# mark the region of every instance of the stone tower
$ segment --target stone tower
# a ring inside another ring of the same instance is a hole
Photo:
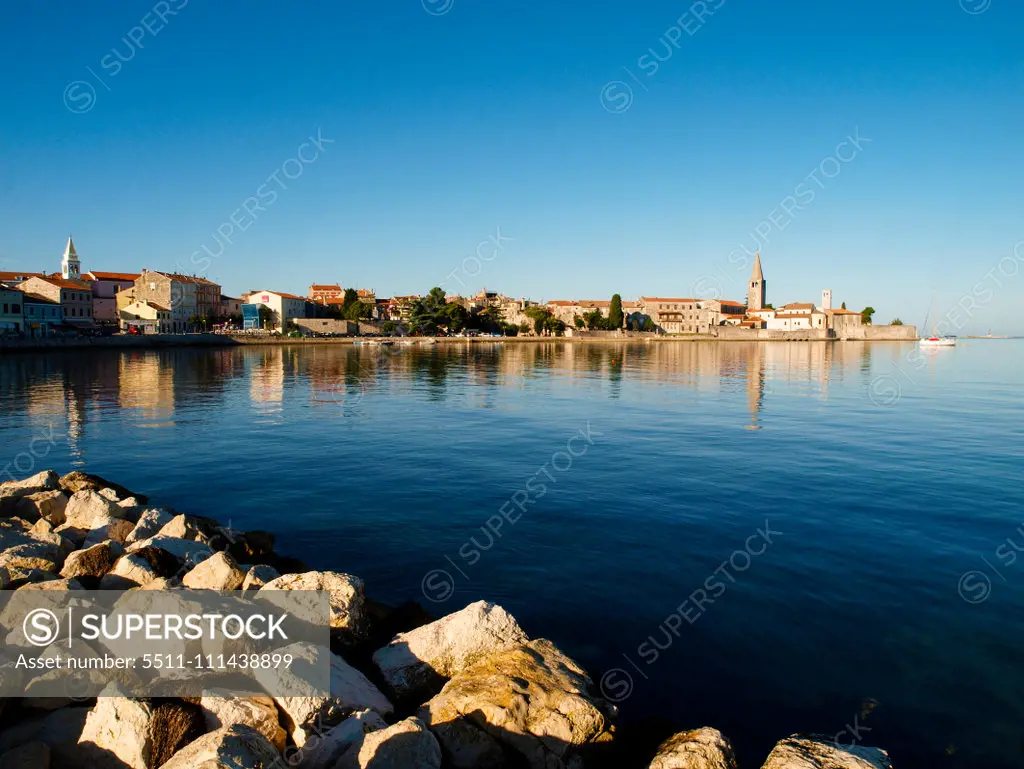
[[[823,310],[832,310],[832,289],[823,289],[822,294],[822,302],[821,306]]]
[[[759,253],[757,253],[748,288],[747,309],[751,311],[764,309],[766,302],[766,284],[763,275]]]
[[[69,236],[61,264],[62,266],[62,275],[64,279],[71,280],[79,280],[81,272],[80,267],[80,263],[71,237]]]

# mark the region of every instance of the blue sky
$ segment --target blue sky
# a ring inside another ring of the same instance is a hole
[[[221,282],[228,294],[261,287],[303,293],[311,282],[337,282],[394,294],[481,287],[539,299],[720,293],[741,300],[750,262],[737,248],[761,249],[771,302],[818,300],[824,286],[852,308],[874,305],[882,322],[896,316],[920,324],[935,294],[933,318],[951,313],[953,332],[1024,331],[1024,244],[1021,190],[1024,8],[1007,0],[915,0],[849,3],[707,0],[701,2],[512,2],[508,0],[384,0],[374,3],[119,0],[98,5],[66,2],[8,4],[0,54],[5,90],[0,124],[0,269],[56,269],[69,230],[87,270],[187,269]]]

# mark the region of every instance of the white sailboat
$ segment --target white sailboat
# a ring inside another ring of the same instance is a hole
[[[924,347],[954,347],[957,343],[957,337],[950,335],[937,335],[934,329],[929,337],[923,337],[919,339],[919,346]],[[932,302],[926,315],[925,323],[923,325],[924,329],[928,327],[928,321],[934,301],[935,297],[933,292]]]

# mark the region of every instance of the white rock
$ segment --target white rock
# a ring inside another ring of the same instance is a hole
[[[224,552],[218,552],[196,566],[182,577],[182,584],[189,589],[227,590],[234,590],[241,586],[245,575],[231,556]]]
[[[529,640],[512,616],[501,607],[483,601],[479,601],[441,619],[397,636],[386,646],[373,655],[374,662],[386,680],[396,693],[403,697],[427,690],[430,697],[441,689],[443,678],[450,678],[470,665],[491,654],[524,643]]]
[[[79,528],[89,530],[108,523],[110,519],[123,519],[125,511],[114,502],[93,491],[83,490],[77,492],[71,496],[65,509],[66,523]]]
[[[119,502],[119,497],[117,493],[114,489],[110,488],[104,488],[99,490],[99,495],[115,503]]]
[[[159,536],[173,538],[205,542],[207,541],[201,530],[184,514],[180,514],[175,516],[166,524],[162,527],[158,533]]]
[[[258,597],[274,601],[274,591],[288,590],[293,591],[330,591],[330,628],[344,630],[353,638],[359,638],[365,631],[363,582],[358,578],[344,573],[312,571],[299,574],[287,574],[272,580],[262,587],[257,593]]]
[[[124,590],[136,586],[143,586],[157,579],[158,575],[150,563],[143,557],[132,554],[127,554],[120,557],[100,582],[100,589],[105,590],[119,589]]]
[[[692,731],[676,734],[660,746],[657,754],[648,769],[736,769],[736,761],[732,747],[726,738],[717,730],[707,727]]]
[[[127,537],[125,541],[126,545],[155,536],[163,527],[170,523],[173,517],[171,513],[161,509],[153,508],[144,511],[140,516],[133,530]]]
[[[840,745],[820,736],[795,735],[778,742],[761,769],[892,769],[892,764],[886,752],[877,748],[849,745]]]
[[[0,565],[7,568],[13,579],[21,578],[33,569],[55,572],[59,569],[64,557],[63,547],[59,537],[55,535],[42,535],[33,531],[32,525],[18,518],[0,519]]]
[[[385,717],[393,712],[393,707],[386,697],[360,672],[329,650],[304,642],[298,642],[278,650],[282,654],[292,654],[294,659],[290,667],[257,669],[254,674],[264,690],[272,696],[282,714],[282,722],[298,747],[302,747],[310,736],[336,724],[355,712],[370,709]],[[325,654],[328,658],[330,674],[328,695],[317,693],[310,681],[318,681]],[[280,696],[280,692],[286,692],[291,696]]]
[[[214,690],[202,697],[200,703],[204,716],[207,729],[213,731],[236,724],[240,724],[253,727],[265,736],[278,751],[284,751],[287,736],[285,730],[280,726],[278,712],[273,700],[268,697],[236,697],[227,692]]]
[[[120,691],[114,684],[104,689],[104,696],[100,696],[88,716],[79,741],[80,753],[80,765],[112,769],[126,765],[132,769],[148,769],[153,746],[150,730],[152,711],[147,704],[126,697],[107,695],[107,692]]]
[[[243,581],[241,588],[243,591],[251,589],[259,589],[280,576],[279,572],[274,567],[267,565],[255,565],[250,568]]]
[[[163,764],[161,769],[224,769],[277,769],[281,766],[287,766],[278,752],[262,733],[249,726],[237,724],[204,735],[178,751],[170,760]]]
[[[0,483],[0,497],[20,497],[37,492],[53,490],[60,488],[58,475],[51,470],[46,470],[19,481],[9,481]]]
[[[192,540],[179,538],[167,537],[161,534],[151,538],[136,541],[126,548],[126,552],[133,553],[145,547],[154,547],[161,548],[187,564],[190,568],[195,566],[213,555],[214,551],[206,544]]]
[[[133,525],[130,521],[121,519],[116,519],[101,526],[96,527],[88,531],[82,543],[81,547],[90,547],[101,542],[110,540],[123,545],[128,535],[133,529]]]
[[[531,769],[559,769],[577,759],[577,747],[592,741],[605,730],[606,720],[593,695],[593,683],[582,668],[559,651],[550,641],[540,639],[489,656],[456,674],[437,695],[420,709],[419,716],[436,735],[452,765],[459,767],[481,765],[480,753],[489,754],[488,760],[493,759],[492,739],[501,742],[507,749],[520,754]]]
[[[418,718],[408,718],[385,729],[366,734],[360,745],[352,747],[336,765],[336,769],[441,769],[441,750],[436,739]]]

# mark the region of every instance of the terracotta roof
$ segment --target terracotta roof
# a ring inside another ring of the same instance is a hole
[[[721,301],[722,312],[737,313],[746,313],[746,307],[742,303]]]
[[[92,280],[110,280],[131,281],[133,282],[139,278],[141,274],[133,273],[107,272],[96,271],[91,271],[84,274],[87,276],[92,276]]]
[[[641,297],[641,300],[645,302],[674,303],[693,303],[701,300],[690,298],[677,298],[655,297]]]
[[[22,272],[0,271],[0,281],[10,282],[11,281],[18,281],[18,282],[31,277],[43,277],[44,273],[28,272]]]
[[[796,313],[794,314],[789,314],[776,318],[776,320],[792,319],[796,318],[803,319],[809,319],[813,316],[810,314],[804,314]]]
[[[311,292],[318,291],[342,291],[340,284],[313,284],[309,287]]]
[[[789,303],[791,304],[784,305],[782,309],[804,310],[808,309],[813,310],[815,307],[813,303]]]
[[[832,309],[827,311],[833,314],[846,315],[858,315],[862,314],[858,312],[839,308],[841,309]]]
[[[58,287],[63,288],[87,291],[91,291],[91,287],[87,283],[80,281],[67,280],[57,276],[32,276]]]
[[[331,297],[326,299],[326,305],[343,305],[345,300],[341,297]]]

